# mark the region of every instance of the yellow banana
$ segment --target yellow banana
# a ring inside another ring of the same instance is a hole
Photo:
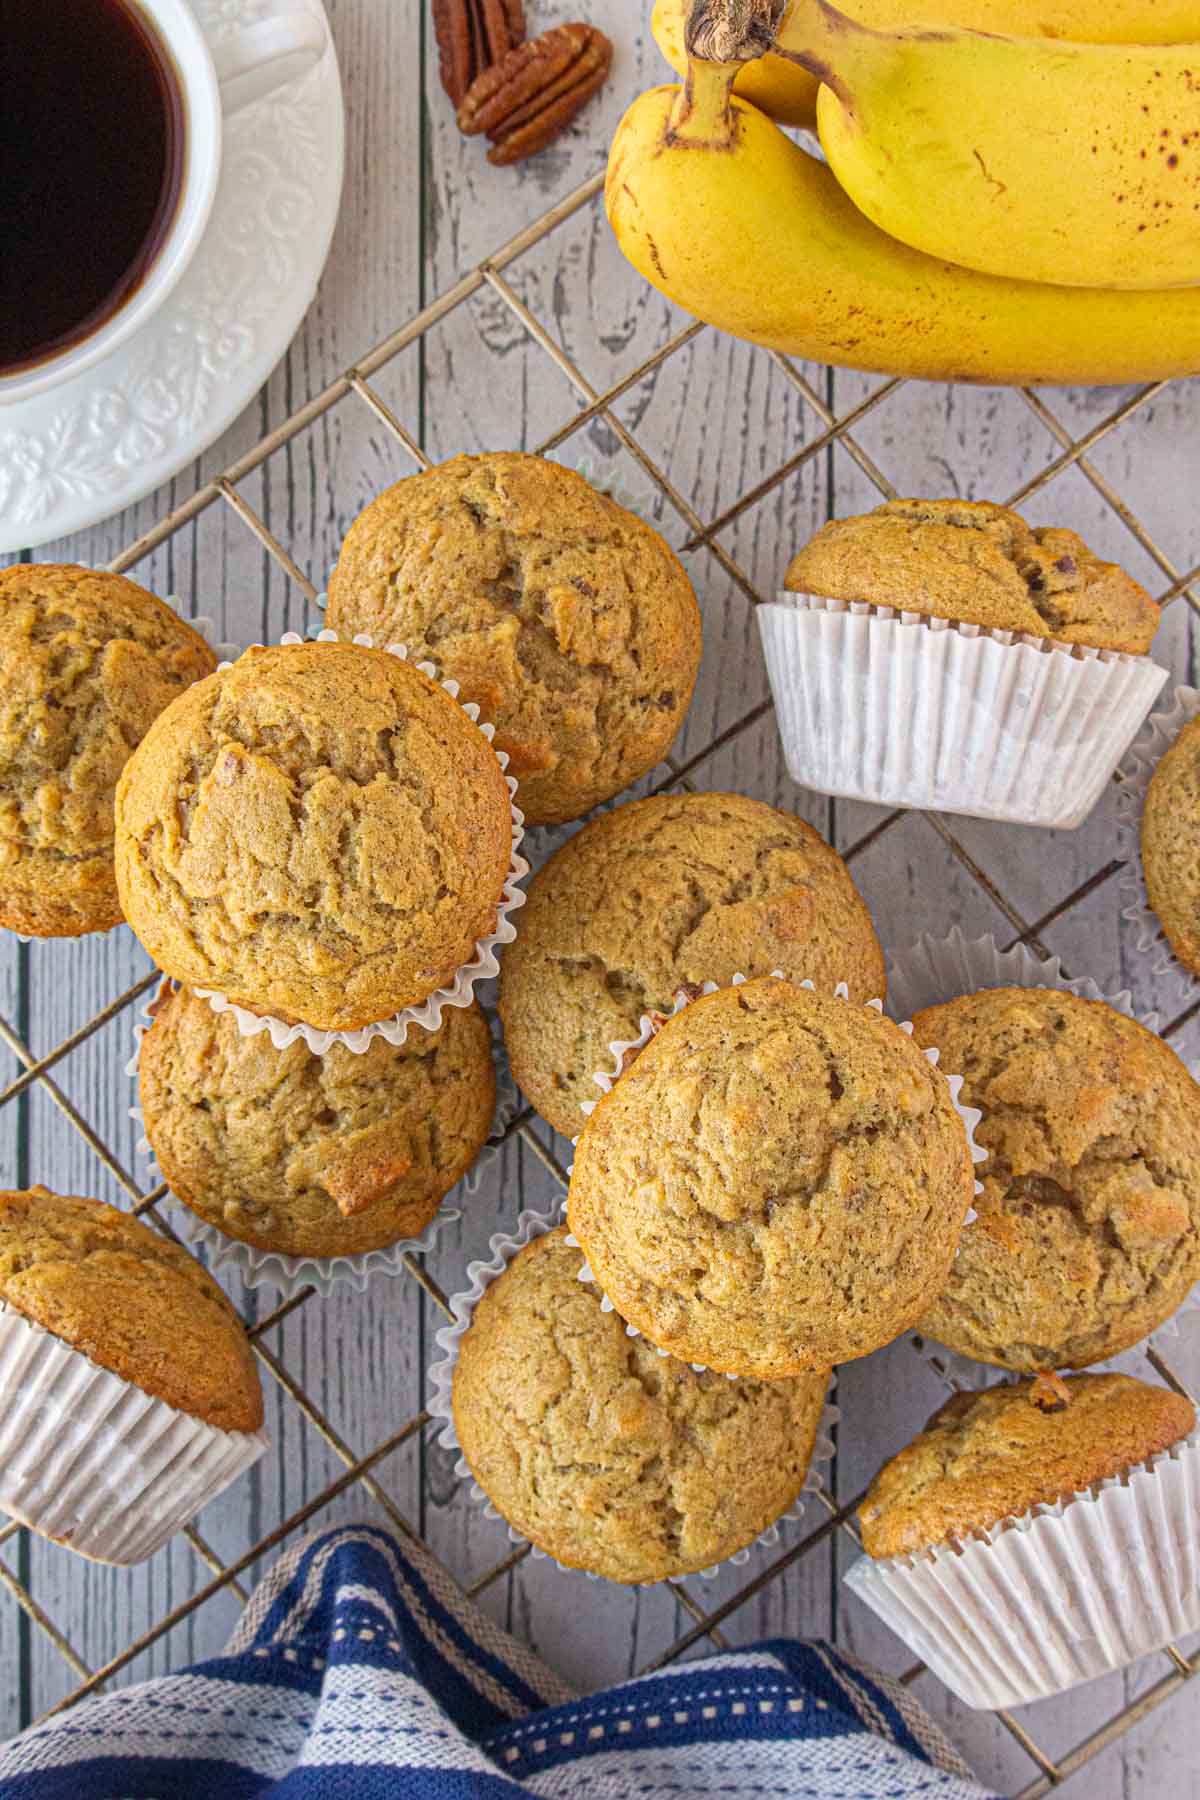
[[[917,28],[886,34],[862,27],[821,0],[797,0],[793,17],[803,16],[809,67],[822,76],[817,120],[823,147],[840,185],[872,222],[911,247],[993,275],[1080,286],[1155,289],[1200,283],[1200,46],[1112,46],[1002,37],[948,29]]]
[[[1052,287],[981,275],[935,260],[889,239],[858,212],[826,167],[805,153],[757,109],[730,95],[735,69],[695,61],[686,87],[659,87],[641,95],[624,115],[611,148],[606,187],[608,214],[621,248],[642,275],[684,309],[728,332],[803,358],[891,374],[996,384],[1125,383],[1200,372],[1200,289],[1151,294]]]
[[[857,21],[880,30],[896,29],[910,24],[949,25],[1008,35],[1042,36],[1082,42],[1164,44],[1200,42],[1200,0],[847,0],[844,10]],[[816,123],[817,78],[788,57],[787,51],[804,51],[803,30],[796,27],[797,6],[789,0],[777,29],[778,52],[770,52],[743,67],[734,91],[782,123],[810,127]],[[687,72],[684,28],[692,0],[656,0],[650,25],[662,54],[680,76]]]

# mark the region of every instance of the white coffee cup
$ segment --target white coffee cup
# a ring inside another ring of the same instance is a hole
[[[329,33],[321,16],[289,9],[240,29],[220,42],[213,55],[187,0],[129,0],[168,58],[177,81],[183,107],[184,173],[173,219],[144,278],[123,303],[89,334],[32,366],[0,377],[0,404],[23,401],[93,366],[140,329],[171,293],[196,255],[209,219],[220,176],[224,119],[310,69],[329,49]]]

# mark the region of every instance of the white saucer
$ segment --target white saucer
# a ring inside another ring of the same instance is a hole
[[[317,288],[339,209],[344,153],[344,106],[333,47],[314,70],[228,120],[219,190],[203,244],[182,281],[140,334],[79,376],[25,402],[0,405],[0,553],[38,545],[112,516],[168,480],[212,443],[252,399],[291,342]],[[279,0],[192,0],[199,22],[214,45],[237,27],[279,11]],[[322,0],[289,0],[289,7],[323,16]]]

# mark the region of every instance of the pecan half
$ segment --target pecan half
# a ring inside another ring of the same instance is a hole
[[[538,152],[555,139],[605,81],[611,63],[612,43],[601,31],[583,22],[556,27],[510,51],[502,60],[476,77],[458,109],[458,126],[467,136],[486,132],[494,147],[488,154],[488,161],[500,165],[513,163]]]
[[[525,40],[526,28],[522,0],[431,0],[442,85],[456,109],[477,77]]]

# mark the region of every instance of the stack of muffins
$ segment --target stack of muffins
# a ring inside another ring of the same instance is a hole
[[[474,1480],[515,1532],[565,1565],[622,1582],[654,1581],[739,1558],[796,1503],[825,1447],[821,1425],[833,1370],[914,1330],[1019,1380],[957,1398],[878,1477],[861,1515],[870,1568],[853,1585],[923,1651],[938,1618],[948,1678],[968,1700],[1014,1694],[1011,1645],[992,1643],[974,1608],[988,1583],[1008,1579],[1025,1628],[1050,1645],[1019,1697],[1084,1678],[1200,1613],[1192,1412],[1183,1397],[1092,1370],[1174,1314],[1200,1277],[1200,1088],[1152,1029],[1034,969],[1004,980],[973,964],[899,1023],[884,1015],[885,962],[866,906],[838,853],[795,815],[734,794],[690,792],[631,799],[583,824],[519,893],[521,828],[575,822],[653,770],[683,725],[701,660],[700,612],[683,569],[656,531],[575,473],[532,456],[459,457],[389,488],[352,524],[330,583],[326,631],[223,664],[162,604],[120,578],[29,568],[0,575],[8,755],[3,922],[47,935],[102,929],[124,916],[166,977],[138,1049],[139,1096],[148,1146],[204,1244],[228,1247],[247,1280],[396,1267],[482,1152],[496,1107],[492,1027],[474,992],[501,964],[497,1012],[515,1082],[544,1120],[577,1143],[565,1217],[526,1215],[455,1300],[430,1407]],[[260,1449],[261,1399],[246,1338],[223,1297],[193,1259],[111,1208],[36,1191],[0,1197],[0,1501],[92,1555],[142,1556]],[[931,668],[945,633],[1076,669],[1118,669],[1128,705],[1092,757],[1107,758],[1147,675],[1157,608],[1138,586],[1067,531],[1030,529],[1001,507],[898,501],[823,531],[788,572],[809,616],[924,620],[910,651]],[[87,1460],[73,1440],[57,1511],[17,1450],[19,1373],[66,1360],[96,1407],[112,1388],[178,1436],[193,1476],[164,1495],[149,1474],[124,1537],[103,1491],[83,1505]],[[1137,1547],[1137,1619],[1086,1660],[1063,1625],[1111,1531]],[[110,1260],[130,1301],[116,1317],[92,1288],[96,1250]],[[1068,1551],[1074,1588],[1044,1579]]]

